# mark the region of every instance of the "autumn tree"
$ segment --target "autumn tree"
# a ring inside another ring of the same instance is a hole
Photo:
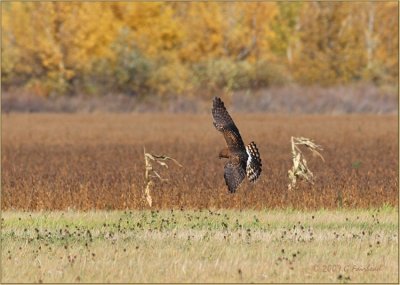
[[[110,56],[108,43],[114,38],[114,32],[110,9],[104,9],[103,3],[78,3],[44,2],[8,3],[2,4],[4,15],[1,28],[6,32],[1,36],[5,46],[4,53],[12,52],[12,65],[7,72],[7,77],[12,73],[19,77],[24,78],[28,85],[42,95],[48,96],[53,89],[59,93],[65,93],[77,78],[90,70],[92,60],[97,57]],[[8,48],[16,49],[10,52]],[[103,21],[98,21],[99,16]]]
[[[261,88],[273,85],[290,83],[327,85],[348,84],[358,81],[371,81],[377,84],[396,84],[398,75],[398,2],[368,2],[359,3],[331,2],[277,3],[247,2],[34,2],[2,2],[2,88],[21,87],[40,95],[85,93],[90,94],[121,93],[135,95],[157,94],[198,95],[203,93],[207,96],[222,91],[230,92],[238,89]]]

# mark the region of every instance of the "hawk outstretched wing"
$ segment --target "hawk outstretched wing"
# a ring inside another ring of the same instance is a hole
[[[219,97],[214,97],[213,104],[212,113],[214,121],[213,120],[214,125],[218,131],[222,132],[225,138],[228,148],[231,149],[241,150],[245,151],[244,144],[238,129],[235,124],[225,107],[223,102]]]
[[[228,189],[231,193],[235,192],[238,187],[246,176],[246,175],[251,182],[255,182],[260,174],[262,165],[260,156],[257,148],[254,142],[252,142],[246,146],[244,144],[238,129],[225,107],[223,101],[216,96],[213,101],[212,116],[213,114],[213,124],[218,131],[222,132],[226,141],[228,148],[221,151],[220,158],[224,157],[229,159],[224,168],[224,177]]]
[[[225,164],[224,171],[224,176],[226,184],[228,187],[229,192],[234,193],[245,177],[246,176],[246,172],[245,170],[240,164],[232,162],[233,161],[229,161]]]

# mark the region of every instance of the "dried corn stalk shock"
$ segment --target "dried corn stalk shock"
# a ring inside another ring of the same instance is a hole
[[[292,155],[293,161],[293,165],[292,169],[288,171],[288,175],[290,182],[288,185],[288,189],[291,190],[295,188],[298,179],[303,179],[310,183],[310,184],[314,184],[314,175],[308,167],[307,162],[299,146],[301,145],[305,146],[314,154],[320,157],[324,161],[325,161],[322,155],[317,150],[323,150],[322,147],[316,144],[311,140],[307,138],[301,137],[291,137]]]
[[[151,187],[155,184],[155,179],[162,182],[169,180],[161,177],[159,173],[153,168],[152,161],[156,162],[163,167],[168,169],[168,165],[166,161],[170,160],[180,167],[183,167],[178,161],[173,158],[169,157],[165,155],[157,155],[149,153],[146,153],[146,151],[144,147],[145,169],[145,187],[144,194],[145,192],[145,197],[150,207],[152,206],[152,198],[150,192]]]

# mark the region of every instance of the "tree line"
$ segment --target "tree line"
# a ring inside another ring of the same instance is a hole
[[[42,96],[63,95],[80,93],[94,95],[117,92],[133,95],[164,94],[176,94],[185,96],[207,94],[211,92],[258,88],[293,83],[301,85],[317,85],[328,86],[364,81],[379,84],[394,84],[398,77],[398,2],[286,2],[269,3],[255,2],[159,2],[144,3],[100,2],[2,2],[2,90],[21,88]]]

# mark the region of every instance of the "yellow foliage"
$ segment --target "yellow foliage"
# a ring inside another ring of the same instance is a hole
[[[328,84],[346,83],[359,80],[370,80],[395,83],[398,75],[398,33],[397,2],[366,3],[322,2],[289,3],[237,2],[14,2],[2,3],[2,80],[4,85],[47,86],[39,88],[44,97],[54,93],[79,92],[86,85],[112,86],[119,90],[128,90],[132,92],[181,93],[202,88],[246,88],[283,81],[290,77],[300,84]]]
[[[152,76],[149,81],[150,86],[154,86],[154,91],[159,94],[175,93],[180,94],[185,92],[189,92],[191,88],[190,83],[190,72],[183,65],[173,62],[162,66],[156,70]]]
[[[41,78],[45,81],[52,81],[56,84],[64,84],[82,72],[89,69],[92,58],[109,56],[109,44],[115,36],[112,12],[102,3],[91,3],[29,2],[21,3],[11,3],[4,13],[7,20],[2,22],[2,28],[7,31],[3,39],[8,45],[11,41],[19,57],[19,65],[15,65],[14,72],[23,74],[31,78]]]

